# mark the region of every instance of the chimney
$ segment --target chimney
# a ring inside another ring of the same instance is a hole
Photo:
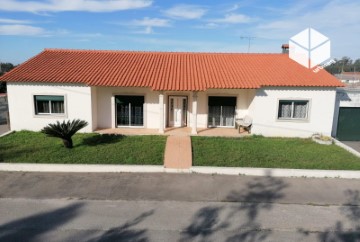
[[[283,55],[284,54],[288,54],[289,52],[289,44],[284,44],[281,46],[282,50]]]

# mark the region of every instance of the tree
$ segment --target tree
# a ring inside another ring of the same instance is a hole
[[[360,59],[358,59],[354,61],[349,57],[348,57],[345,56],[340,59],[334,59],[335,63],[333,63],[325,68],[329,73],[334,74],[338,74],[344,72],[360,72]]]
[[[72,137],[76,132],[83,128],[87,126],[88,124],[86,121],[78,119],[71,121],[70,120],[66,121],[64,120],[61,124],[58,120],[55,124],[49,124],[41,130],[41,132],[51,137],[54,137],[61,138],[65,147],[68,148],[73,148],[73,144]]]
[[[10,63],[0,63],[0,76],[1,76],[7,72],[13,69],[14,67],[14,65]],[[0,82],[0,93],[2,93],[6,92],[6,83],[4,82]]]

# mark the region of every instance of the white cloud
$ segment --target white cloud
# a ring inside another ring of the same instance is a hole
[[[241,7],[240,6],[239,4],[234,4],[233,6],[226,10],[226,12],[232,12],[237,10]]]
[[[196,5],[187,5],[183,4],[181,5],[177,5],[169,9],[164,11],[165,15],[166,15],[169,17],[177,19],[198,19],[202,17],[208,11],[204,8]]]
[[[166,19],[155,18],[151,18],[145,17],[141,20],[135,20],[131,23],[136,26],[140,26],[161,27],[169,27],[170,25],[170,21]]]
[[[51,12],[74,11],[103,12],[110,12],[122,10],[142,8],[150,6],[152,4],[152,0],[57,0],[35,1],[4,0],[1,0],[0,9],[4,11],[23,12],[31,12],[35,13],[42,12]]]
[[[153,28],[154,27],[171,27],[170,22],[168,19],[152,18],[144,17],[143,19],[139,20],[135,20],[130,23],[130,25],[138,27],[145,27],[145,29],[144,30],[136,31],[133,33],[144,34],[150,34],[154,33]]]
[[[28,24],[32,22],[28,20],[20,20],[14,19],[0,18],[0,23],[5,24]]]
[[[251,18],[245,15],[241,14],[236,14],[232,13],[230,14],[226,14],[224,18],[214,19],[211,21],[217,23],[236,24],[243,23],[247,23],[251,21]]]
[[[27,25],[16,24],[14,25],[0,25],[0,35],[6,35],[29,36],[42,35],[46,33],[46,32],[43,28]]]
[[[219,25],[219,24],[214,23],[210,22],[211,23],[207,23],[202,25],[195,26],[195,28],[202,29],[214,29],[220,26]]]
[[[338,0],[330,0],[315,8],[310,7],[301,11],[295,11],[302,7],[294,6],[283,11],[284,13],[279,12],[277,18],[272,21],[264,21],[251,29],[251,34],[257,36],[261,36],[279,41],[280,44],[288,42],[289,38],[299,32],[306,28],[311,27],[319,31],[330,38],[332,47],[332,56],[337,57],[341,57],[347,55],[357,59],[360,55],[358,45],[358,41],[360,38],[360,31],[359,27],[360,17],[360,1],[352,1],[344,0],[340,5]],[[288,11],[294,13],[289,16]]]
[[[167,39],[161,38],[131,38],[131,42],[132,41],[145,44],[150,50],[171,51],[180,51],[211,52],[244,52],[247,48],[247,44],[233,43],[227,43],[225,46],[223,42],[212,41],[196,40],[190,41],[192,40]]]

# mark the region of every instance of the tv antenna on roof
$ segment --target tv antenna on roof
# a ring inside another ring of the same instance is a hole
[[[248,54],[250,52],[251,40],[257,38],[253,36],[240,36],[241,39],[248,39]]]

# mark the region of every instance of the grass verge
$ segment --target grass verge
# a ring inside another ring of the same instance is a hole
[[[165,145],[166,141],[166,137],[162,136],[132,136],[110,135],[102,135],[93,133],[89,134],[77,134],[73,137],[74,145],[74,149],[66,149],[63,145],[61,139],[49,137],[39,132],[22,131],[0,138],[0,162],[19,163],[55,163],[68,164],[72,163],[77,164],[111,164],[162,165]]]
[[[335,145],[323,145],[315,143],[311,139],[289,138],[267,138],[259,136],[250,136],[252,137],[236,138],[208,137],[192,137],[193,161],[193,166],[213,166],[236,167],[252,167],[275,168],[310,169],[341,170],[360,170],[360,158]]]

